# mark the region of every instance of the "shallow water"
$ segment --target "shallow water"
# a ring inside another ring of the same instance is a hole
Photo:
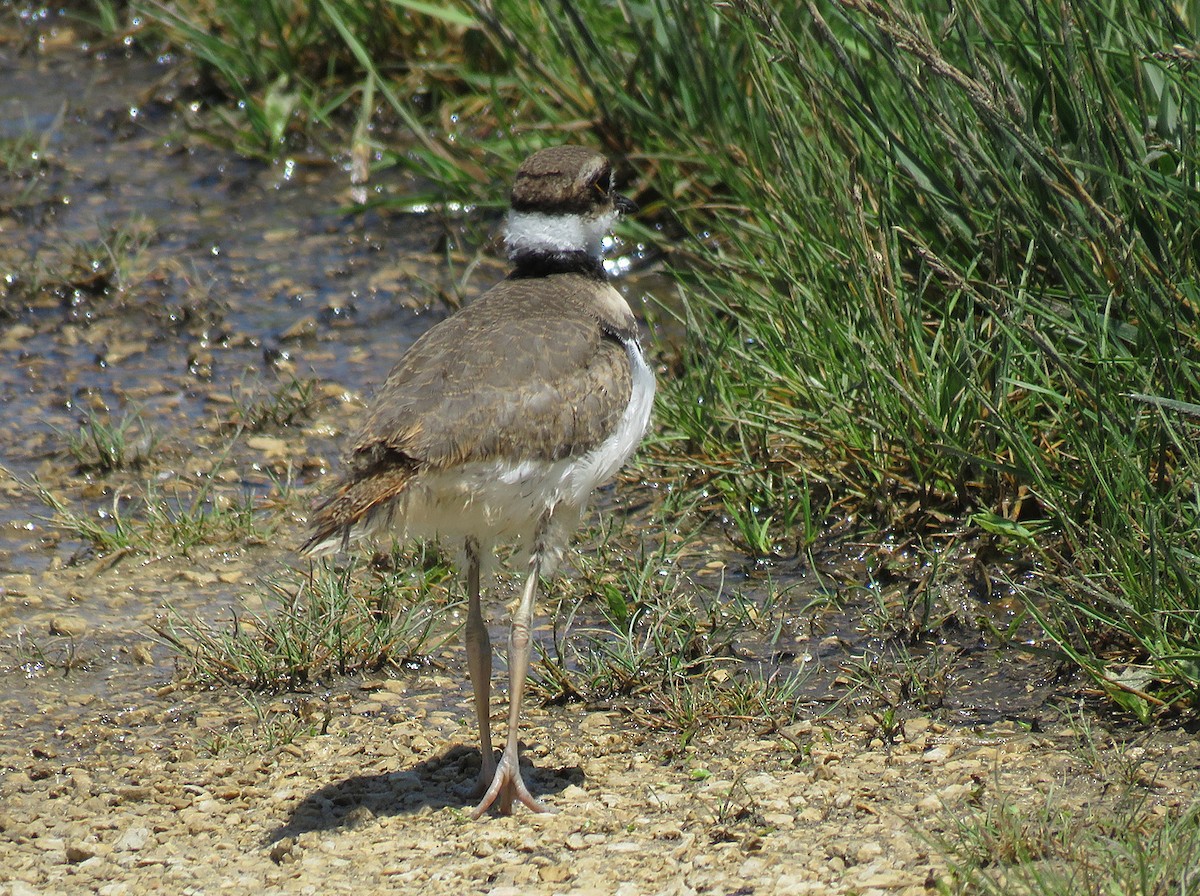
[[[100,61],[71,54],[52,58],[20,57],[0,73],[0,135],[13,139],[30,132],[44,140],[43,167],[13,186],[29,196],[5,209],[3,266],[9,295],[0,343],[0,397],[11,425],[0,434],[0,456],[10,472],[26,478],[63,446],[62,431],[75,432],[89,413],[119,419],[136,412],[156,434],[211,424],[214,413],[230,394],[286,373],[336,382],[378,382],[408,342],[444,311],[421,281],[438,282],[433,249],[443,230],[436,222],[415,215],[345,215],[347,176],[335,166],[264,166],[207,147],[193,139],[181,145],[182,123],[167,109],[138,105],[164,70],[149,60],[119,58]],[[43,552],[22,550],[38,535],[43,508],[12,493],[0,507],[0,570],[32,571],[48,561]],[[94,285],[86,281],[88,262],[99,269],[127,269]],[[50,289],[27,293],[40,280],[56,280]],[[106,257],[110,249],[124,258],[115,265]]]
[[[63,686],[78,696],[119,694],[138,682],[162,686],[172,675],[171,657],[149,632],[165,605],[206,617],[228,616],[257,574],[289,561],[290,531],[267,565],[235,544],[206,546],[196,570],[186,557],[117,555],[120,575],[101,575],[108,560],[94,558],[79,536],[55,524],[34,480],[62,497],[74,512],[112,529],[116,513],[134,514],[147,477],[180,507],[222,460],[221,420],[228,420],[240,398],[297,378],[336,383],[377,383],[409,342],[446,309],[431,285],[441,283],[438,247],[446,229],[431,218],[401,214],[344,214],[349,179],[336,165],[262,165],[181,137],[185,126],[172,111],[144,102],[165,69],[139,57],[99,59],[64,51],[53,55],[0,55],[0,141],[27,149],[4,177],[0,212],[0,398],[6,423],[0,430],[0,617],[5,643],[5,691],[24,707],[71,705],[55,694]],[[287,430],[265,435],[269,450],[224,461],[221,485],[263,496],[272,491],[283,467],[296,485],[321,472],[339,451],[334,433],[310,442],[292,472]],[[90,417],[113,424],[137,416],[130,439],[155,440],[152,464],[104,475],[79,469],[64,447]],[[80,619],[88,634],[78,639],[55,630]],[[405,188],[397,177],[380,190]]]
[[[11,167],[1,205],[0,399],[7,423],[0,431],[0,619],[7,650],[8,690],[28,706],[47,698],[62,709],[49,682],[64,674],[76,694],[118,694],[140,675],[161,686],[172,676],[171,656],[161,644],[146,644],[166,605],[187,616],[223,620],[260,597],[256,579],[295,566],[300,521],[284,520],[268,546],[202,545],[190,556],[169,550],[97,553],[77,534],[57,522],[38,485],[65,501],[70,511],[113,531],[119,517],[142,514],[147,480],[179,510],[211,479],[235,499],[239,490],[261,501],[325,475],[335,464],[358,400],[380,381],[413,339],[452,309],[466,265],[475,269],[463,292],[468,296],[504,274],[501,264],[469,242],[497,229],[485,213],[458,221],[388,210],[349,212],[349,175],[335,164],[247,161],[199,141],[172,110],[146,100],[167,70],[139,56],[99,58],[65,51],[48,55],[0,56],[0,142],[25,149]],[[223,454],[238,404],[294,381],[309,381],[340,426],[272,427]],[[110,425],[134,418],[129,439],[153,451],[150,463],[109,472],[81,469],[66,447],[93,418]],[[375,198],[407,195],[421,186],[401,173],[374,181]],[[77,639],[55,629],[73,616],[88,632]],[[151,667],[129,673],[132,653]]]

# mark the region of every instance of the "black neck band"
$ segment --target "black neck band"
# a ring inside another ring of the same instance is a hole
[[[541,251],[523,251],[509,255],[514,267],[508,279],[519,279],[568,273],[579,274],[601,281],[607,281],[608,277],[601,260],[584,251],[549,252]]]

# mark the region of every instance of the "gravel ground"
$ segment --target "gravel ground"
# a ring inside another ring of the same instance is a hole
[[[428,894],[916,894],[928,892],[948,873],[935,842],[961,819],[998,800],[1103,809],[1118,773],[1164,812],[1192,800],[1200,753],[1193,739],[1163,733],[1105,752],[1080,741],[1076,726],[1036,733],[1010,722],[966,730],[929,718],[910,718],[890,744],[883,741],[875,719],[825,719],[766,733],[734,729],[703,732],[683,747],[676,736],[647,729],[635,713],[574,707],[529,709],[524,735],[525,755],[536,767],[530,784],[558,813],[466,819],[478,763],[459,669],[368,682],[339,694],[253,706],[232,694],[161,687],[124,692],[118,702],[100,695],[72,696],[68,687],[38,689],[47,703],[32,715],[11,701],[0,703],[0,894],[40,893],[401,892]],[[115,691],[139,678],[133,659],[109,681]],[[1091,744],[1110,742],[1095,729]]]

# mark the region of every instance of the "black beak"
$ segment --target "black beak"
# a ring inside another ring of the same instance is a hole
[[[619,213],[623,215],[629,215],[638,212],[638,206],[632,199],[620,194],[614,194],[613,200],[614,206]]]

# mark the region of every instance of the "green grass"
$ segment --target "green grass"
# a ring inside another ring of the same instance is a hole
[[[133,551],[156,556],[186,556],[201,546],[265,543],[273,532],[275,523],[261,513],[253,496],[248,493],[213,492],[207,486],[192,490],[174,489],[164,492],[149,481],[134,496],[117,492],[108,506],[91,513],[79,509],[56,491],[40,488],[41,499],[55,512],[51,522],[59,530],[85,541],[102,554]]]
[[[203,753],[212,758],[269,754],[281,747],[311,737],[326,734],[333,713],[326,702],[322,705],[315,700],[298,700],[285,703],[278,701],[266,704],[254,694],[243,698],[249,713],[223,720],[217,725],[209,726],[196,738]]]
[[[1200,882],[1200,804],[1185,795],[1181,801],[1159,779],[1160,763],[1148,760],[1146,747],[1159,734],[1152,729],[1129,730],[1126,726],[1113,735],[1095,726],[1092,713],[1066,711],[1064,718],[1078,741],[1073,756],[1088,763],[1087,774],[1077,779],[1077,787],[1067,791],[1045,781],[1035,792],[1009,793],[1001,782],[1002,768],[996,780],[975,779],[975,788],[964,804],[946,809],[921,826],[921,834],[946,860],[952,874],[939,883],[939,892],[949,894],[1018,894],[1022,896],[1167,896],[1195,892]]]
[[[940,891],[949,894],[993,894],[1007,896],[1169,896],[1194,892],[1200,881],[1200,805],[1162,816],[1138,801],[1101,816],[1089,807],[1072,807],[1072,801],[1061,794],[1050,794],[1038,800],[995,798],[980,809],[946,819],[950,831],[938,845],[950,861],[953,878],[942,883]]]
[[[256,384],[249,386],[239,383],[231,393],[233,410],[227,425],[251,432],[259,432],[284,428],[311,418],[319,405],[318,384],[315,379],[291,375],[272,385]]]
[[[61,112],[54,124],[42,133],[29,131],[0,139],[0,175],[10,184],[5,196],[0,202],[0,209],[8,213],[23,212],[46,198],[46,191],[42,176],[52,165],[49,145],[62,117]]]
[[[778,637],[787,597],[769,586],[764,597],[718,586],[714,594],[696,584],[683,570],[690,561],[679,554],[695,543],[685,537],[674,543],[653,543],[611,523],[598,534],[598,543],[570,556],[571,570],[556,578],[548,594],[558,597],[557,607],[546,608],[555,625],[550,644],[537,643],[541,659],[531,670],[531,691],[546,702],[581,701],[591,705],[616,703],[633,707],[647,725],[677,732],[685,742],[703,729],[732,723],[774,727],[791,722],[807,671],[767,659]],[[666,531],[665,521],[638,530]]]
[[[48,523],[60,532],[85,543],[91,550],[103,555],[121,555],[133,552],[155,556],[189,556],[200,548],[265,544],[274,533],[279,521],[276,515],[267,512],[267,503],[246,490],[225,488],[218,482],[218,467],[197,485],[172,483],[167,488],[150,479],[133,488],[114,487],[109,502],[89,510],[61,488],[48,487],[36,478],[24,485],[53,511]],[[277,483],[280,504],[287,504],[287,483]]]
[[[367,147],[367,125],[375,111],[372,100],[376,95],[387,101],[390,112],[389,128],[397,124],[413,129],[419,143],[434,156],[446,155],[419,125],[420,111],[436,107],[446,93],[461,89],[454,68],[487,46],[466,32],[472,18],[455,5],[402,0],[322,0],[302,5],[279,2],[255,3],[188,2],[167,4],[151,0],[135,0],[129,7],[130,30],[149,43],[164,43],[179,48],[197,65],[211,90],[198,92],[193,109],[222,124],[206,133],[245,154],[269,157],[284,152],[309,150],[309,141],[336,126],[353,125],[355,113],[364,106],[367,114],[357,133]],[[222,93],[236,101],[236,108],[209,99]],[[104,19],[113,19],[112,8],[100,3]],[[440,46],[442,53],[432,57],[426,53],[429,46]]]
[[[85,667],[90,658],[81,653],[79,639],[69,636],[35,636],[29,629],[19,628],[11,637],[5,639],[3,652],[5,656],[3,671],[10,672],[18,670],[27,679],[49,674],[55,674],[64,677],[70,676],[81,667]]]
[[[157,445],[157,436],[136,410],[114,420],[109,412],[88,411],[82,423],[76,431],[59,431],[66,444],[66,451],[77,464],[80,471],[95,472],[102,475],[115,471],[143,465],[154,452]]]
[[[365,571],[351,564],[340,568],[321,561],[306,572],[297,572],[266,580],[261,589],[262,610],[234,614],[230,620],[219,624],[191,619],[171,610],[155,631],[182,656],[184,676],[196,683],[225,682],[258,689],[301,688],[334,675],[360,675],[416,663],[456,632],[450,605],[430,587],[444,583],[450,572],[439,560],[412,563],[408,557],[391,572]]]
[[[717,494],[735,544],[769,555],[811,542],[824,513],[852,517],[859,529],[927,534],[952,527],[1024,552],[1040,572],[1021,591],[1052,639],[1117,702],[1138,716],[1196,707],[1200,691],[1200,441],[1200,233],[1193,214],[1200,195],[1197,134],[1200,86],[1194,77],[1195,8],[1146,2],[965,0],[947,11],[917,2],[703,3],[686,0],[446,3],[433,16],[409,15],[416,3],[373,7],[323,0],[301,22],[282,4],[139,6],[156,34],[186,50],[246,110],[231,127],[260,152],[344,119],[341,143],[354,159],[415,166],[432,177],[444,199],[496,201],[518,160],[531,148],[568,137],[621,157],[644,214],[626,233],[661,249],[689,299],[676,313],[688,334],[658,402],[657,461],[697,472],[691,486]],[[368,120],[401,127],[391,138],[365,128]]]
[[[148,276],[146,250],[156,236],[144,218],[135,215],[123,221],[99,223],[96,236],[89,238],[76,238],[46,245],[33,252],[14,247],[2,260],[7,264],[0,299],[24,303],[61,305],[70,313],[82,305],[97,303],[126,296]]]

